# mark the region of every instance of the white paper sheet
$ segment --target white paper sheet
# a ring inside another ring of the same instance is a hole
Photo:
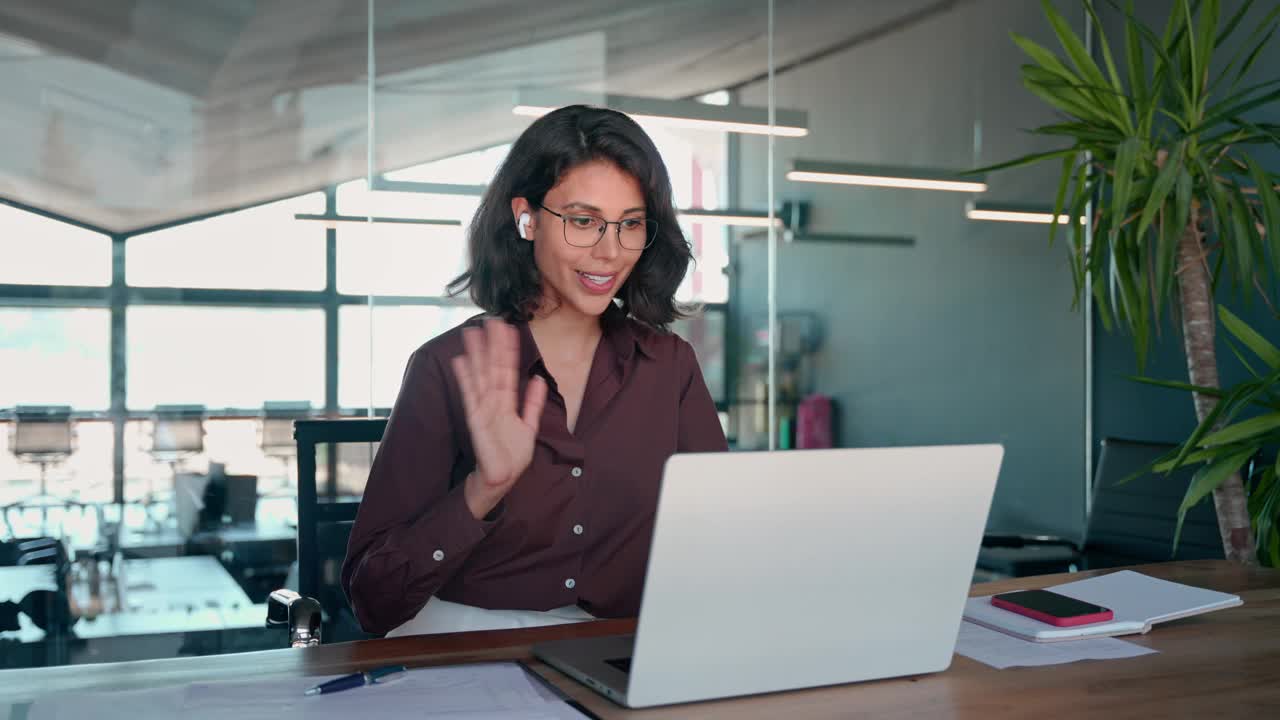
[[[965,621],[961,623],[955,652],[998,669],[1023,666],[1038,666],[1070,663],[1082,660],[1130,658],[1158,652],[1149,648],[1114,638],[1086,639],[1055,643],[1040,643],[1025,640],[969,622]]]
[[[251,682],[214,682],[136,691],[61,694],[38,699],[29,709],[28,720],[150,720],[154,718],[198,718],[202,720],[286,720],[305,718],[309,720],[373,720],[377,718],[420,718],[432,720],[504,718],[531,718],[535,720],[581,720],[582,715],[527,675],[521,666],[511,663],[491,663],[411,670],[395,682],[312,697],[303,696],[304,690],[330,677],[287,677]]]

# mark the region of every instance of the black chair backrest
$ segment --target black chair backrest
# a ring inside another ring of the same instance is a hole
[[[1094,485],[1093,500],[1086,541],[1085,558],[1088,567],[1095,568],[1176,560],[1224,558],[1215,510],[1211,498],[1199,503],[1187,513],[1176,554],[1172,551],[1178,510],[1188,486],[1199,465],[1186,466],[1169,476],[1159,473],[1145,473],[1124,484],[1120,482],[1175,449],[1175,445],[1106,438],[1103,443]]]
[[[332,593],[325,592],[326,564],[341,563],[360,500],[336,500],[321,502],[317,482],[317,446],[344,443],[375,443],[380,441],[387,423],[386,419],[354,419],[350,420],[303,420],[295,422],[294,435],[297,444],[298,498],[297,558],[299,583],[298,592],[304,596],[317,598],[330,614],[338,610],[325,602]],[[330,474],[331,486],[337,480]]]
[[[53,537],[35,537],[31,538],[14,538],[0,542],[0,566],[53,565],[64,567],[69,563],[68,555],[63,544]]]

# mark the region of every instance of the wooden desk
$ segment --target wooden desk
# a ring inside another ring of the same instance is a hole
[[[32,698],[44,693],[85,689],[121,689],[198,681],[261,678],[272,676],[335,674],[395,663],[419,666],[499,659],[522,660],[603,718],[822,718],[855,716],[905,718],[980,718],[984,720],[1042,715],[1046,717],[1276,717],[1280,708],[1280,571],[1241,568],[1221,561],[1192,561],[1137,568],[1154,576],[1242,595],[1245,606],[1158,626],[1150,635],[1128,638],[1161,652],[1133,659],[998,671],[957,655],[951,669],[939,674],[640,711],[624,710],[531,658],[529,644],[551,639],[628,633],[634,630],[634,621],[618,620],[520,630],[397,638],[331,645],[309,650],[280,650],[224,656],[0,672],[0,703]],[[974,595],[1045,586],[1098,573],[1082,573],[1069,576],[1046,576],[974,586]]]

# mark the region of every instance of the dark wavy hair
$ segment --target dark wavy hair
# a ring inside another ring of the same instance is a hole
[[[484,195],[469,228],[469,268],[447,286],[451,296],[467,292],[481,309],[510,321],[530,319],[542,300],[542,286],[531,242],[519,238],[511,210],[512,198],[523,197],[536,207],[568,171],[589,161],[606,160],[637,179],[645,196],[646,217],[658,225],[654,242],[640,254],[638,261],[616,296],[626,314],[659,331],[688,313],[673,299],[693,257],[690,246],[677,222],[668,172],[654,143],[633,119],[617,111],[574,104],[554,111],[536,120],[520,135]]]

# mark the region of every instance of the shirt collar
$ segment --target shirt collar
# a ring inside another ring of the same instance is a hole
[[[611,304],[602,317],[603,341],[610,343],[612,349],[617,359],[622,363],[630,362],[637,348],[645,356],[652,359],[654,355],[653,343],[655,331],[628,318],[622,309],[615,304]],[[542,358],[532,334],[527,321],[519,322],[520,342],[520,367],[525,375],[531,372]]]

